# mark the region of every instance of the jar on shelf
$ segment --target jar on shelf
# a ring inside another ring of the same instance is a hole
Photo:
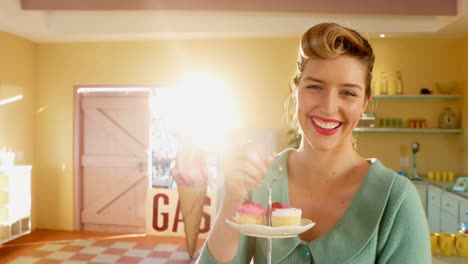
[[[441,114],[440,115],[440,128],[450,129],[453,128],[457,128],[458,123],[457,118],[455,112],[450,108],[452,107],[445,107]]]
[[[398,94],[403,94],[403,86],[402,75],[400,71],[399,70],[396,74],[397,78],[396,77],[396,82],[395,93]]]
[[[380,94],[384,94],[384,95],[388,94],[388,83],[387,76],[386,72],[382,72],[381,75],[380,93]]]

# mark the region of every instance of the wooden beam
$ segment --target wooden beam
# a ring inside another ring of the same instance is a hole
[[[236,11],[269,12],[308,13],[324,13],[357,14],[400,15],[419,15],[442,16],[452,16],[457,15],[457,0],[343,0],[290,0],[286,1],[282,0],[196,0],[192,1],[182,0],[21,0],[21,8],[24,10],[70,10],[93,11],[101,11],[174,10],[197,11]]]

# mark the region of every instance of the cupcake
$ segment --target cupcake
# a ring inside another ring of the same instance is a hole
[[[281,204],[276,202],[272,204],[272,225],[273,227],[284,226],[299,226],[301,222],[302,210],[297,208],[294,208],[287,204]]]
[[[236,213],[236,222],[239,224],[254,224],[263,225],[264,223],[264,210],[263,206],[254,202],[250,200],[246,200],[242,205],[237,208]]]

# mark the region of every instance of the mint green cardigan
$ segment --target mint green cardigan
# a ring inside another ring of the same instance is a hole
[[[298,237],[277,239],[273,239],[273,246],[272,263],[320,263],[333,264],[354,263],[358,264],[369,263],[401,263],[424,264],[431,263],[430,236],[426,216],[416,189],[408,179],[385,167],[377,159],[370,159],[371,166],[352,202],[343,216],[332,230],[320,237],[309,242],[303,241]],[[267,245],[267,239],[247,236],[240,234],[238,253],[232,263],[248,264],[253,257],[255,263],[266,263]],[[289,203],[287,170],[285,169],[280,177],[279,181],[273,186],[272,195],[272,200],[284,203]],[[267,189],[263,186],[253,191],[250,198],[266,206]],[[197,263],[220,263],[213,258],[206,244]],[[288,153],[293,149],[287,149],[277,156],[284,169],[286,168]],[[266,176],[270,180],[274,172],[270,171]],[[312,260],[303,251],[311,252]]]

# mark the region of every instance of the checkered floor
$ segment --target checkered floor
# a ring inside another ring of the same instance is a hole
[[[185,245],[173,244],[163,244],[153,245],[146,243],[131,242],[127,241],[103,240],[75,240],[70,242],[60,243],[52,243],[43,245],[38,247],[33,251],[17,258],[7,263],[16,264],[52,264],[56,263],[77,264],[91,263],[95,264],[102,263],[122,263],[131,264],[135,263],[142,264],[165,264],[194,263],[194,260],[190,260]],[[194,259],[198,257],[200,249],[195,254]]]

